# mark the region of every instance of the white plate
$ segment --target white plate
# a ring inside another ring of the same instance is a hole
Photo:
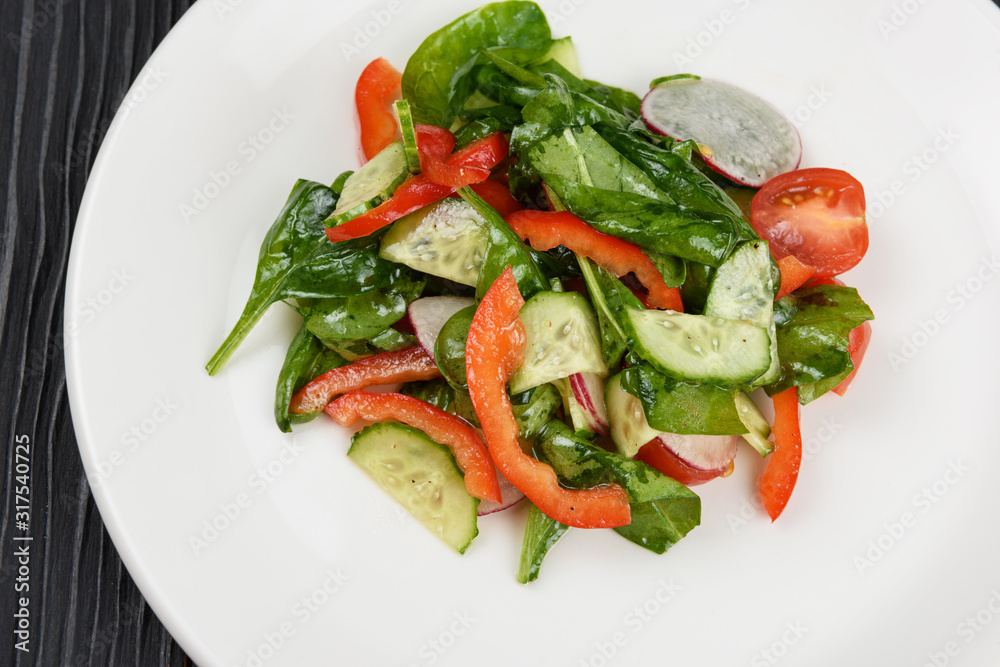
[[[69,390],[82,457],[104,519],[124,561],[159,617],[200,665],[571,665],[638,664],[641,656],[686,665],[776,664],[995,664],[1000,638],[1000,532],[996,528],[1000,356],[995,341],[1000,326],[996,178],[1000,108],[1000,13],[986,0],[827,3],[722,1],[711,4],[635,0],[545,3],[556,35],[573,34],[586,75],[641,92],[655,76],[687,70],[737,83],[769,100],[799,122],[807,165],[846,168],[868,186],[872,250],[850,277],[876,311],[875,336],[862,372],[846,398],[826,397],[803,411],[807,458],[791,505],[774,526],[752,505],[761,462],[742,450],[734,477],[702,487],[704,524],[668,554],[656,557],[609,533],[571,531],[548,557],[539,581],[524,588],[514,581],[524,513],[485,517],[474,548],[459,558],[404,515],[345,458],[346,434],[323,419],[285,437],[271,423],[272,386],[295,324],[287,309],[276,307],[216,379],[202,368],[235,320],[250,287],[258,244],[297,176],[328,182],[357,162],[351,90],[366,62],[383,55],[399,66],[426,35],[476,2],[377,2],[357,11],[331,0],[215,0],[196,4],[153,56],[105,141],[86,193],[74,239],[66,307]]]

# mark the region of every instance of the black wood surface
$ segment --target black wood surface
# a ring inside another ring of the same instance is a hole
[[[0,5],[0,158],[0,200],[4,212],[0,253],[0,428],[6,451],[0,553],[0,665],[187,665],[190,661],[147,606],[121,562],[101,520],[84,476],[69,413],[62,352],[63,294],[71,233],[90,169],[104,135],[129,86],[158,43],[191,5],[191,0],[1,0]],[[29,651],[17,650],[18,596],[28,598]],[[30,500],[21,499],[18,463],[30,467]],[[28,443],[26,460],[18,459],[18,443]],[[26,501],[28,518],[17,514]],[[25,571],[18,560],[28,560]]]

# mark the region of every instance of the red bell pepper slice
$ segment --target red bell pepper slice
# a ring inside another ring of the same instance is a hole
[[[355,100],[360,123],[361,145],[366,159],[370,160],[396,139],[398,132],[396,117],[390,109],[394,101],[401,98],[401,74],[389,62],[382,58],[378,58],[369,64],[361,74],[356,87]]]
[[[409,177],[396,190],[391,198],[379,206],[337,226],[325,229],[330,241],[335,242],[364,237],[390,224],[400,218],[448,196],[456,196],[455,188],[430,182],[424,174]],[[502,215],[521,209],[520,205],[505,187],[494,181],[488,179],[480,183],[474,183],[470,187]]]
[[[335,395],[355,391],[374,385],[433,379],[441,375],[434,361],[420,345],[393,352],[385,352],[369,357],[359,359],[348,365],[333,369],[311,381],[292,397],[289,408],[290,414],[307,414],[323,410]]]
[[[645,302],[648,307],[666,309],[682,312],[683,306],[679,290],[667,287],[660,273],[652,262],[637,245],[620,238],[598,231],[577,216],[567,211],[546,211],[522,210],[505,217],[507,222],[521,238],[537,250],[544,251],[562,245],[576,253],[592,260],[605,269],[620,277],[633,272],[648,292]]]
[[[782,298],[795,291],[809,280],[815,273],[815,268],[811,266],[804,264],[793,255],[787,255],[777,261],[781,276],[781,286],[779,291],[775,298],[776,300]]]
[[[773,522],[783,511],[795,486],[799,472],[802,454],[802,446],[799,415],[800,406],[797,395],[797,388],[793,387],[772,397],[775,412],[774,423],[772,431],[775,437],[775,450],[770,456],[767,467],[758,481],[758,487],[763,504]]]
[[[506,391],[506,383],[523,360],[526,337],[518,312],[524,303],[510,266],[490,288],[477,308],[467,339],[466,360],[468,384],[473,405],[481,424],[489,451],[500,472],[548,516],[567,525],[584,528],[601,528],[628,525],[631,520],[627,493],[618,485],[601,486],[590,489],[567,489],[559,485],[555,472],[551,467],[525,454],[518,443],[518,429]]]
[[[455,188],[459,188],[486,180],[490,174],[490,170],[506,157],[508,150],[508,144],[503,134],[498,132],[471,143],[452,156],[452,151],[455,145],[455,136],[448,130],[433,125],[415,124],[416,138],[422,172],[431,182]]]
[[[395,420],[421,430],[436,442],[448,446],[453,452],[457,462],[464,472],[465,484],[470,495],[499,504],[502,500],[501,491],[496,477],[494,465],[484,444],[474,429],[463,420],[438,408],[427,402],[410,396],[397,393],[372,393],[357,391],[342,395],[325,407],[326,413],[342,426],[351,426],[360,420],[379,421]]]

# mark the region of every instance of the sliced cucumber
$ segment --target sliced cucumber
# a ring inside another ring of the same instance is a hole
[[[659,371],[678,380],[727,386],[756,379],[766,371],[770,364],[770,338],[765,329],[745,321],[684,314],[671,311],[643,310],[625,307],[622,323],[628,331],[630,348]]]
[[[409,173],[405,151],[402,143],[394,142],[384,149],[346,180],[336,209],[324,223],[326,227],[335,227],[377,206],[389,198],[395,190],[405,179]]]
[[[622,373],[620,373],[608,379],[605,389],[605,400],[610,426],[611,437],[619,454],[633,459],[642,446],[659,436],[661,432],[651,428],[646,419],[640,399],[625,391],[621,384]]]
[[[467,492],[463,475],[450,451],[432,440],[419,430],[394,422],[383,422],[366,428],[354,436],[348,456],[429,530],[460,553],[464,553],[473,539],[478,534],[477,515],[479,501]]]
[[[773,451],[773,444],[768,439],[771,429],[766,419],[748,394],[741,391],[736,393],[735,401],[737,414],[749,433],[741,434],[744,440],[765,457]]]
[[[401,132],[407,165],[411,174],[418,174],[421,170],[415,128],[410,109],[409,104],[404,98],[395,102],[395,109]]]
[[[488,243],[488,235],[483,221],[469,204],[459,199],[447,198],[397,220],[382,239],[379,255],[384,259],[404,264],[419,271],[451,280],[465,285],[476,286]]]
[[[579,62],[575,46],[570,36],[565,37],[553,40],[547,53],[531,64],[540,64],[550,60],[556,61],[572,74],[578,78],[582,78]]]
[[[541,292],[530,299],[521,309],[520,316],[525,328],[527,342],[525,350],[525,361],[510,380],[510,392],[516,393],[581,372],[591,372],[606,376],[608,372],[602,351],[600,333],[596,317],[586,298],[575,292]]]
[[[753,382],[754,387],[772,383],[777,380],[780,374],[773,306],[773,281],[770,268],[770,256],[767,243],[759,239],[739,244],[728,259],[716,270],[711,283],[704,310],[705,316],[736,320],[744,320],[766,329],[770,338],[770,348],[771,362],[765,374]]]

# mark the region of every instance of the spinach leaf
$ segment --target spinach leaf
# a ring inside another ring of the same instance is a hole
[[[668,287],[680,287],[685,281],[687,273],[686,263],[679,258],[649,250],[643,250],[644,254],[649,258],[660,273],[665,283]]]
[[[379,334],[406,315],[408,304],[420,296],[425,284],[424,280],[411,273],[387,287],[352,296],[316,300],[313,305],[305,310],[306,326],[317,337],[329,341],[342,341],[368,339]]]
[[[626,305],[642,309],[642,303],[628,290],[622,284],[620,280],[586,258],[578,258],[579,264],[587,289],[588,294],[596,312],[601,333],[602,351],[610,369],[617,366],[626,350],[627,335],[618,320]]]
[[[512,410],[519,429],[519,437],[527,439],[531,439],[537,436],[545,425],[554,417],[555,413],[563,404],[562,397],[557,389],[551,384],[544,384],[517,395],[511,396]]]
[[[591,127],[584,127],[579,130],[565,129],[560,133],[537,143],[527,152],[526,159],[537,172],[546,176],[555,175],[567,180],[575,181],[604,190],[626,192],[669,202],[670,198],[658,189],[645,173],[626,159]]]
[[[449,384],[459,392],[468,393],[465,359],[467,338],[476,309],[476,305],[471,305],[457,312],[446,321],[441,330],[435,344],[434,356],[436,364]]]
[[[660,373],[646,362],[641,362],[622,370],[621,386],[624,390],[641,400],[647,421],[652,428],[659,431],[682,434],[700,434],[717,435],[740,434],[747,432],[736,410],[735,402],[736,390],[723,388],[713,385],[681,382]]]
[[[527,300],[539,292],[548,290],[549,286],[548,281],[518,236],[497,212],[469,187],[464,187],[457,190],[460,197],[472,206],[484,221],[489,240],[481,268],[476,291],[477,298],[481,298],[497,278],[510,266],[522,296]]]
[[[356,294],[387,285],[397,280],[402,273],[400,265],[380,259],[377,254],[377,246],[367,240],[332,245],[327,238],[323,222],[334,209],[339,195],[335,190],[311,181],[300,180],[295,185],[285,205],[265,237],[260,250],[254,284],[243,312],[230,334],[206,366],[212,376],[219,371],[270,306],[277,301],[289,298],[327,298]]]
[[[571,211],[599,230],[628,240],[647,249],[716,267],[730,254],[738,238],[728,217],[684,208],[672,203],[637,194],[597,188],[553,174],[543,173],[542,177]]]
[[[569,527],[549,517],[539,510],[535,505],[530,505],[522,546],[518,569],[516,577],[518,582],[524,584],[537,579],[543,561],[546,555],[569,529]]]
[[[534,2],[518,1],[487,4],[461,17],[427,37],[410,58],[405,68],[402,79],[403,95],[410,103],[415,121],[449,128],[457,111],[473,92],[473,79],[469,73],[480,58],[480,49],[497,50],[499,55],[516,63],[528,63],[546,53],[552,41],[550,29],[543,12]]]
[[[303,325],[299,330],[289,346],[276,386],[274,412],[276,423],[282,432],[291,432],[291,423],[300,423],[308,421],[316,417],[318,412],[305,415],[291,415],[288,410],[292,396],[308,382],[330,370],[349,363],[336,353],[328,349]]]
[[[401,394],[412,396],[429,403],[446,412],[452,412],[455,401],[455,390],[442,378],[437,378],[430,380],[409,382],[404,384],[399,390]]]
[[[861,299],[856,289],[832,285],[823,285],[801,290],[778,301],[775,308],[775,316],[777,327],[778,353],[781,364],[781,376],[777,382],[764,388],[772,396],[794,386],[803,386],[842,376],[854,368],[848,351],[850,330],[875,317],[872,311]],[[803,397],[808,402],[836,386],[832,381],[809,389]]]
[[[646,464],[603,449],[574,434],[570,427],[557,419],[547,423],[534,447],[536,456],[552,466],[558,475],[574,488],[588,488],[598,484],[619,483],[629,495],[632,523],[614,530],[634,543],[657,553],[663,553],[700,523],[701,513],[700,498],[685,486]]]

